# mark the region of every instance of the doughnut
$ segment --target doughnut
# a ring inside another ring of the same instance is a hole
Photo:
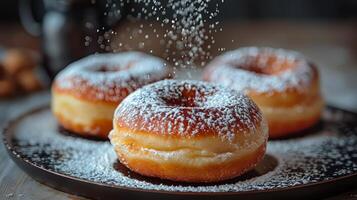
[[[129,94],[144,85],[170,77],[171,71],[164,61],[156,57],[137,52],[122,52],[124,53],[106,54],[99,54],[91,55],[73,63],[68,66],[57,75],[52,86],[52,110],[60,125],[70,131],[79,135],[107,139],[108,134],[112,128],[112,118],[115,110],[119,103]]]
[[[14,75],[24,70],[30,70],[35,68],[37,64],[36,61],[35,57],[31,51],[23,49],[11,49],[6,52],[6,53],[3,60],[4,69],[5,69],[7,74],[12,75]]]
[[[254,47],[246,47],[222,54],[208,64],[203,73],[203,80],[216,83],[233,89],[237,91],[242,91],[251,98],[260,108],[268,123],[270,138],[277,138],[288,137],[299,133],[303,130],[309,128],[319,121],[324,106],[324,102],[320,92],[319,74],[316,66],[299,53],[294,51],[264,47],[260,48]]]
[[[262,158],[265,152],[268,135],[268,127],[259,109],[253,101],[245,95],[215,84],[199,81],[171,80],[164,80],[144,87],[131,94],[119,105],[114,114],[113,127],[109,137],[120,162],[133,171],[145,176],[184,182],[216,182],[236,177],[253,168]]]

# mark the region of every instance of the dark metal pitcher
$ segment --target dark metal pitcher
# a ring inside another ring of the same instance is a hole
[[[110,29],[121,20],[124,13],[124,6],[118,2],[114,8],[116,10],[112,12],[113,7],[109,6],[109,3],[116,3],[112,0],[20,0],[19,5],[21,20],[26,30],[33,35],[41,37],[42,41],[43,65],[51,79],[62,69],[71,62],[86,55],[96,52],[104,51],[97,42],[99,36]]]

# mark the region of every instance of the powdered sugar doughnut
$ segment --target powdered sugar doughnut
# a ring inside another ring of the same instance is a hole
[[[144,85],[170,77],[170,69],[163,60],[143,53],[135,52],[124,52],[126,53],[106,54],[97,54],[89,56],[71,64],[58,74],[53,84],[52,91],[53,92],[52,105],[53,112],[62,126],[73,132],[84,135],[88,135],[106,138],[109,132],[112,128],[112,117],[115,109],[120,102],[129,94]]]
[[[243,91],[257,103],[266,117],[269,125],[270,137],[279,137],[305,129],[313,125],[319,120],[323,107],[323,101],[320,94],[319,77],[317,68],[298,52],[280,49],[266,48],[248,47],[225,53],[212,61],[207,67],[204,72],[203,79],[223,85],[239,91]]]
[[[110,135],[110,139],[121,162],[134,171],[144,175],[179,181],[198,182],[208,182],[224,180],[238,176],[255,166],[261,159],[264,154],[268,135],[267,126],[258,107],[246,96],[226,88],[205,82],[195,81],[164,80],[144,87],[129,95],[118,107],[114,116],[114,128]]]

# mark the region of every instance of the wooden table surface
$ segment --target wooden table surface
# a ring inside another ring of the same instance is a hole
[[[293,49],[300,51],[313,60],[319,67],[322,78],[322,90],[328,104],[355,111],[357,112],[357,21],[333,22],[285,22],[269,21],[267,22],[228,22],[223,25],[223,32],[217,33],[214,48],[224,47],[228,50],[241,46],[266,46],[279,47]],[[52,199],[56,200],[71,199],[84,199],[67,194],[61,192],[40,184],[35,181],[23,172],[10,160],[1,142],[0,149],[0,199]],[[25,97],[19,97],[12,99],[0,100],[0,128],[2,128],[7,121],[32,108],[41,105],[47,104],[51,98],[48,90]],[[27,35],[19,25],[0,25],[0,46],[7,47],[27,47],[35,49],[39,47],[38,39]],[[350,199],[357,198],[357,185],[355,190],[329,198],[331,199]]]

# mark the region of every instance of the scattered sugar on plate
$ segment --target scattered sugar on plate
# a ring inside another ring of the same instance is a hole
[[[14,150],[22,157],[34,164],[58,173],[64,174],[84,180],[127,188],[160,191],[201,192],[228,192],[255,191],[282,188],[288,188],[294,186],[320,182],[357,173],[357,130],[355,124],[357,116],[343,111],[327,108],[324,114],[322,125],[314,133],[298,138],[283,140],[269,141],[267,155],[277,160],[277,166],[263,175],[252,177],[247,179],[207,185],[173,184],[162,181],[153,181],[149,178],[137,178],[117,170],[113,167],[116,162],[116,156],[110,143],[106,141],[95,141],[63,134],[58,131],[58,126],[49,109],[39,111],[22,119],[11,129],[15,134],[13,142],[15,146]]]

